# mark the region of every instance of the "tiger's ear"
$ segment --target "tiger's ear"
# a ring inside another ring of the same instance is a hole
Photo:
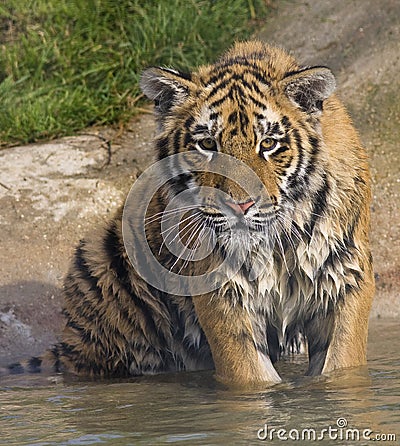
[[[151,100],[154,101],[157,110],[162,113],[168,111],[172,106],[183,102],[188,97],[191,84],[192,84],[190,74],[183,73],[175,70],[158,67],[154,67],[145,70],[142,74],[139,85],[144,94]]]
[[[336,81],[334,76],[328,68],[324,67],[311,67],[295,72],[289,73],[282,81],[284,91],[289,98],[304,111],[311,114],[321,112],[323,107],[323,101],[327,99],[334,91],[336,87]]]

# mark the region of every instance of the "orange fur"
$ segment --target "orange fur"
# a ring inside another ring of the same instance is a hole
[[[272,364],[300,335],[307,340],[310,363],[308,373],[313,375],[365,363],[368,320],[374,288],[374,284],[368,236],[369,228],[370,180],[366,155],[346,110],[333,92],[335,85],[333,74],[325,67],[303,68],[286,52],[260,42],[238,43],[214,64],[200,67],[190,75],[163,68],[150,68],[143,73],[141,84],[144,93],[155,102],[159,131],[155,142],[159,159],[168,163],[169,156],[178,153],[195,154],[202,169],[161,187],[154,195],[139,227],[145,224],[147,243],[160,265],[167,270],[189,277],[210,273],[227,259],[242,258],[242,263],[234,273],[228,263],[219,275],[220,285],[216,290],[200,294],[194,289],[186,296],[163,291],[149,285],[130,263],[124,244],[121,210],[107,226],[80,243],[65,281],[65,308],[66,326],[60,342],[52,352],[58,369],[84,375],[103,376],[125,376],[181,370],[199,370],[215,366],[217,379],[229,384],[248,385],[279,382],[279,377]],[[205,227],[214,231],[215,246],[211,254],[199,261],[188,261],[170,253],[166,245],[161,220],[170,199],[184,190],[194,191],[193,184],[204,189],[203,193],[192,192],[197,206],[179,226],[180,237],[194,248]],[[227,163],[222,173],[211,172],[212,160],[226,154],[238,164]],[[142,207],[136,200],[129,210],[133,214]],[[154,276],[164,278],[157,270]],[[171,172],[177,167],[171,162]]]

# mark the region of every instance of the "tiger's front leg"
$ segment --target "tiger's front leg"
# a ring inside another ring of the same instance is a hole
[[[229,301],[220,296],[214,296],[210,294],[193,297],[194,304],[198,319],[210,346],[216,370],[216,378],[223,383],[231,385],[246,386],[256,385],[262,383],[276,383],[281,381],[269,357],[257,350],[253,329],[248,311],[240,305],[234,305]]]
[[[308,340],[309,360],[310,360],[307,375],[328,374],[335,370],[345,368],[354,367],[366,364],[366,357],[368,330],[368,322],[374,291],[374,279],[371,266],[364,274],[363,280],[359,285],[359,289],[350,292],[345,296],[344,301],[337,305],[331,313],[322,317],[317,314],[305,327]]]
[[[365,273],[365,277],[360,289],[347,295],[344,304],[338,308],[335,317],[335,328],[324,365],[322,373],[325,374],[337,369],[350,367],[354,367],[366,364],[367,343],[368,331],[368,321],[374,293],[374,281],[372,269]]]

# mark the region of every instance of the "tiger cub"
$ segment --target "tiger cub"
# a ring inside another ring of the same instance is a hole
[[[113,377],[185,370],[215,369],[218,380],[234,385],[280,382],[280,378],[273,365],[285,350],[301,336],[305,339],[309,358],[308,375],[326,374],[336,369],[365,364],[368,322],[374,286],[369,240],[370,179],[366,155],[351,121],[342,104],[333,93],[336,85],[334,76],[327,67],[300,67],[294,58],[282,50],[257,41],[236,44],[212,65],[202,66],[190,74],[159,67],[144,70],[140,84],[145,95],[154,102],[158,129],[155,145],[159,166],[136,191],[105,229],[87,237],[78,247],[65,282],[65,328],[60,343],[49,353],[57,369],[84,375]],[[180,240],[181,246],[175,249],[173,240]]]

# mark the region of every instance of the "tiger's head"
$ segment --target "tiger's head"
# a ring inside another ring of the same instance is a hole
[[[159,160],[174,154],[192,154],[191,162],[202,167],[177,173],[168,185],[168,193],[174,195],[187,191],[192,191],[201,220],[223,238],[228,231],[230,239],[242,244],[241,228],[245,228],[252,240],[274,236],[279,239],[279,234],[305,231],[312,220],[325,187],[323,137],[321,118],[324,112],[324,103],[335,90],[335,79],[330,70],[324,67],[300,68],[292,57],[282,50],[257,41],[236,44],[214,64],[201,67],[189,74],[166,68],[149,68],[142,74],[141,87],[148,98],[154,101],[159,128],[157,143]],[[170,170],[177,169],[176,161],[171,161]],[[219,162],[217,170],[212,167],[213,162]]]

